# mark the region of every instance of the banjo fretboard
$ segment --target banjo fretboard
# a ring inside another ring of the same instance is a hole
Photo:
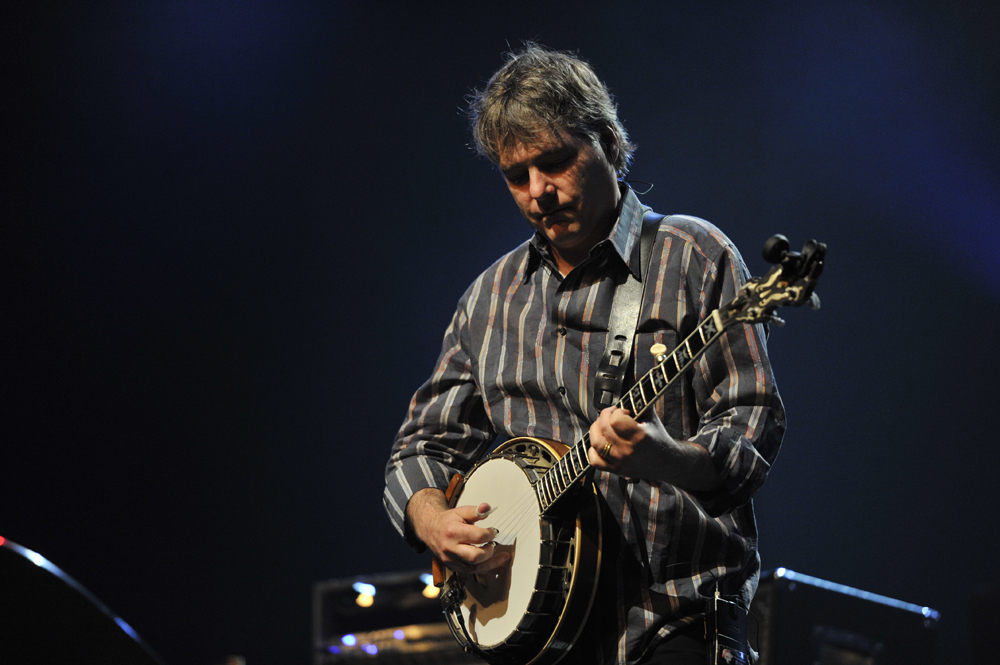
[[[616,404],[619,408],[626,409],[637,419],[666,391],[670,384],[686,371],[724,331],[719,310],[715,310],[683,341],[639,380]],[[549,509],[586,475],[591,466],[588,460],[589,432],[572,447],[534,486],[543,515]]]

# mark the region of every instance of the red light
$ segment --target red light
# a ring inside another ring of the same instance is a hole
[[[3,545],[6,541],[6,539],[4,537],[0,536],[0,546],[4,546]]]

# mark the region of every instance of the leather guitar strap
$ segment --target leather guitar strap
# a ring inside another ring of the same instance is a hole
[[[625,375],[629,362],[639,315],[654,239],[664,216],[648,211],[643,218],[640,245],[640,261],[641,279],[637,279],[629,269],[624,270],[624,279],[617,284],[613,300],[605,353],[597,372],[594,400],[599,411],[610,406],[620,398]]]

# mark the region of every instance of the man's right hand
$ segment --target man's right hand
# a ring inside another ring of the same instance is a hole
[[[490,507],[486,502],[476,506],[459,506],[453,509],[448,508],[443,491],[427,487],[412,496],[407,506],[407,515],[416,535],[444,565],[453,570],[468,573],[482,573],[504,565],[511,556],[506,552],[496,553],[493,541],[496,536],[495,529],[478,527],[474,525],[490,513]]]

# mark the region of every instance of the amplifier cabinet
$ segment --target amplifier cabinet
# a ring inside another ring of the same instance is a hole
[[[313,665],[358,664],[377,662],[382,665],[482,665],[482,661],[464,652],[452,635],[444,620],[437,587],[433,586],[430,574],[423,571],[360,576],[319,582],[313,586]]]
[[[752,604],[748,632],[751,645],[760,655],[759,665],[934,665],[936,628],[941,615],[932,609],[867,592],[788,570],[779,568],[762,576],[757,593]]]

